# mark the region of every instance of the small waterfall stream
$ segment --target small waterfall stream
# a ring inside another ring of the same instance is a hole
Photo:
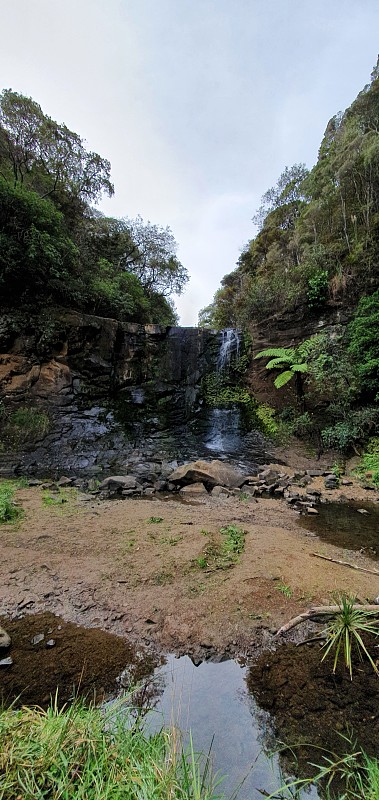
[[[217,362],[217,368],[219,372],[221,372],[229,367],[231,363],[232,356],[235,356],[236,360],[238,360],[240,349],[241,338],[239,330],[230,328],[222,330],[221,334],[222,338]]]
[[[241,418],[240,409],[236,406],[226,408],[214,408],[210,411],[209,420],[209,425],[205,441],[206,448],[217,456],[238,455],[241,447]],[[241,337],[240,330],[228,328],[221,331],[221,339],[217,361],[217,371],[220,375],[229,371],[233,360],[237,361],[240,353]]]

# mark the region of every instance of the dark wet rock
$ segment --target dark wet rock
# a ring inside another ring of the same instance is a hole
[[[171,483],[184,485],[193,483],[202,482],[209,488],[217,485],[221,485],[232,489],[243,485],[245,478],[243,472],[219,460],[214,460],[210,462],[199,460],[182,466],[175,470],[168,478]]]
[[[258,474],[258,476],[259,480],[264,482],[267,485],[276,484],[279,478],[279,473],[276,471],[270,469],[266,469]]]
[[[338,488],[339,484],[339,480],[334,474],[330,474],[325,477],[324,484],[326,489],[334,489]]]
[[[0,649],[5,649],[9,647],[11,643],[11,638],[10,636],[4,628],[0,627]]]
[[[8,667],[13,665],[13,660],[10,656],[0,660],[0,667]]]

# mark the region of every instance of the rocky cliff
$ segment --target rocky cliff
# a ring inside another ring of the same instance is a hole
[[[48,423],[42,437],[22,443],[20,436],[16,440],[3,435],[0,453],[0,470],[2,474],[29,473],[39,474],[71,472],[95,475],[103,471],[124,468],[130,453],[143,446],[147,456],[163,457],[168,451],[171,457],[184,437],[189,435],[190,424],[202,408],[201,383],[205,374],[214,368],[219,345],[219,336],[213,332],[194,328],[163,327],[156,325],[123,324],[114,320],[83,314],[58,310],[51,314],[29,315],[21,314],[3,315],[0,324],[0,393],[2,408],[3,431],[12,428],[12,416],[17,409],[28,409],[45,415]]]

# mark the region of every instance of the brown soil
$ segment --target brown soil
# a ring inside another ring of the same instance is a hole
[[[172,499],[100,501],[68,492],[68,503],[45,505],[41,488],[20,489],[16,496],[26,512],[20,523],[0,527],[0,561],[1,609],[8,616],[49,610],[68,621],[117,633],[141,644],[153,644],[160,649],[200,655],[217,653],[241,654],[272,643],[274,629],[313,603],[328,603],[336,590],[352,593],[363,602],[379,595],[379,578],[311,557],[314,550],[370,568],[378,566],[363,554],[344,550],[316,539],[297,525],[298,514],[283,501],[261,498],[256,501],[246,501],[233,496],[225,499],[208,496],[186,504]],[[227,569],[201,566],[204,553],[211,543],[216,548],[221,540],[219,528],[233,523],[246,530],[245,549],[237,563]],[[321,479],[315,479],[313,488],[321,488],[328,499],[337,499],[341,495],[361,500],[372,499],[372,493],[355,485],[332,491],[324,491]]]
[[[84,629],[58,618],[49,612],[40,614],[26,615],[20,620],[0,618],[0,625],[5,625],[12,639],[11,654],[13,662],[12,668],[1,668],[0,701],[6,703],[47,706],[52,698],[61,706],[78,695],[91,701],[100,702],[116,689],[116,679],[126,667],[128,671],[128,683],[135,685],[139,681],[148,677],[157,664],[157,660],[150,655],[133,647],[124,639],[97,629]]]
[[[334,652],[321,662],[322,651],[319,644],[297,646],[291,643],[286,646],[278,648],[274,654],[266,653],[259,657],[248,672],[247,684],[261,708],[269,711],[276,736],[283,742],[302,746],[296,749],[295,754],[301,765],[301,773],[313,774],[308,762],[320,764],[325,756],[333,752],[349,752],[349,744],[343,736],[350,737],[353,744],[358,737],[359,745],[370,755],[376,757],[379,728],[378,704],[379,700],[379,681],[367,659],[361,661],[357,651],[353,650],[353,681],[340,658],[335,676],[332,672]],[[366,645],[372,654],[378,653],[376,638],[366,640]]]

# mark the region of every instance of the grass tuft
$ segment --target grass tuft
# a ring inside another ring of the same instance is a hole
[[[5,523],[14,522],[22,516],[22,511],[14,502],[14,494],[19,485],[16,481],[6,480],[0,482],[0,524]]]
[[[133,720],[126,707],[121,709],[118,704],[104,715],[99,708],[87,708],[78,700],[71,706],[59,711],[54,704],[46,712],[36,708],[9,709],[0,711],[0,796],[12,800],[120,800],[210,800],[215,797],[211,787],[205,783],[199,760],[191,748],[187,758],[180,743],[173,731],[163,730],[153,735],[147,735],[141,727],[141,722]]]

